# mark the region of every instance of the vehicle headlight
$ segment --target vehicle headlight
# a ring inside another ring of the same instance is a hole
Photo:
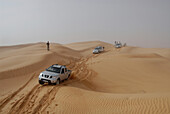
[[[44,76],[43,73],[39,74],[43,77]]]
[[[42,73],[40,73],[39,76],[42,76]]]

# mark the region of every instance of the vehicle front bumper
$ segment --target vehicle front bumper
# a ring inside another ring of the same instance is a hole
[[[93,54],[98,54],[100,52],[93,52]]]
[[[40,84],[41,82],[50,84],[55,83],[56,83],[56,80],[52,80],[43,78],[39,78],[39,80]]]

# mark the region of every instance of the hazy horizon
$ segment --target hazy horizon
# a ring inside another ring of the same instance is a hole
[[[123,43],[127,43],[127,45],[142,47],[165,48],[170,48],[170,1],[168,0],[102,0],[49,0],[51,1],[43,0],[39,0],[35,1],[31,0],[0,0],[0,46],[9,45],[13,45],[48,41],[58,43],[65,44],[74,42],[91,41],[98,40],[107,42],[112,43],[115,41],[120,41]]]

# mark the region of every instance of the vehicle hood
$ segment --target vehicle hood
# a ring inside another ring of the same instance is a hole
[[[58,73],[48,71],[44,71],[40,73],[44,75],[55,76],[60,74]]]

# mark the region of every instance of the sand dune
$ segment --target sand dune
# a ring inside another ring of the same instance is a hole
[[[85,114],[89,113],[94,114],[101,114],[105,113],[112,114],[151,114],[149,113],[158,114],[166,114],[170,113],[170,82],[169,84],[170,76],[170,49],[157,49],[133,47],[124,47],[120,49],[115,49],[113,45],[104,42],[96,41],[92,41],[90,42],[82,42],[63,45],[55,43],[51,44],[51,50],[47,52],[45,43],[41,43],[21,45],[0,47],[0,102],[0,113],[4,114],[11,113],[9,114],[30,113],[62,113],[66,114],[70,113],[77,114],[81,113]],[[47,85],[43,86],[38,84],[38,75],[46,68],[55,63],[66,65],[70,69],[73,71],[72,75],[68,81],[64,81],[58,86]],[[95,55],[92,54],[93,48],[100,45],[105,47],[105,52]]]

